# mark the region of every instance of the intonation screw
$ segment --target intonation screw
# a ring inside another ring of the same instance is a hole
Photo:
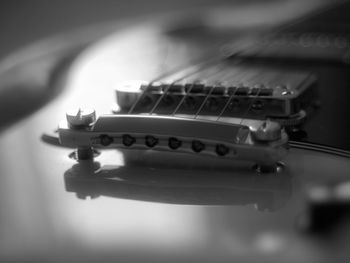
[[[216,153],[220,156],[224,156],[228,154],[229,152],[229,148],[226,146],[222,144],[217,144],[216,147]]]
[[[136,139],[132,136],[128,134],[126,134],[122,136],[122,142],[125,146],[129,147],[133,145],[136,141]]]
[[[168,139],[168,145],[171,149],[175,150],[179,148],[182,144],[182,142],[176,138],[174,137],[172,137]]]
[[[96,120],[96,114],[95,110],[91,109],[83,109],[79,108],[74,110],[69,110],[66,114],[67,121],[70,128],[87,128],[94,124]]]
[[[205,146],[201,141],[197,140],[193,140],[192,143],[192,148],[194,152],[198,153],[204,150],[205,148]]]
[[[145,138],[145,144],[149,147],[151,148],[157,145],[159,140],[153,136],[149,135],[148,134]]]

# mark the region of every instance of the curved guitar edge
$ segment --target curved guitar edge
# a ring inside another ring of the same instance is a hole
[[[69,72],[70,67],[77,57],[90,45],[105,36],[117,30],[122,25],[118,25],[115,22],[102,24],[91,28],[83,28],[35,42],[22,49],[16,51],[1,60],[0,67],[0,110],[2,114],[1,118],[0,131],[4,129],[42,107],[48,103],[61,93],[64,88],[65,75]],[[21,101],[24,96],[26,99],[26,104]]]

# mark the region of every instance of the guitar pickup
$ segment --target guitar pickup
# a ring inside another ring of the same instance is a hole
[[[190,115],[220,116],[236,118],[243,117],[253,119],[272,119],[284,126],[291,126],[300,124],[304,119],[309,108],[315,96],[316,78],[311,74],[298,72],[286,72],[272,71],[260,72],[259,77],[255,77],[257,81],[247,81],[258,73],[258,69],[245,69],[246,79],[240,82],[229,81],[224,78],[219,79],[198,81],[194,80],[189,82],[185,80],[172,82],[167,79],[163,81],[151,82],[133,81],[123,83],[116,88],[117,106],[114,113],[128,113],[139,114],[153,112],[151,113],[162,115]]]
[[[62,146],[73,147],[78,149],[111,148],[164,151],[212,156],[229,159],[253,162],[263,166],[274,165],[286,156],[288,137],[284,131],[278,123],[267,120],[265,121],[222,117],[219,121],[209,117],[198,119],[151,115],[123,115],[115,114],[99,116],[95,122],[94,112],[79,111],[72,113],[67,113],[67,119],[61,122],[58,129],[59,141]]]

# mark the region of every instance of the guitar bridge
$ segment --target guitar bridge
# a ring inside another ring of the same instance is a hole
[[[288,137],[279,124],[268,120],[264,121],[222,117],[219,121],[208,118],[192,119],[188,118],[160,116],[154,115],[124,115],[114,114],[101,116],[95,121],[95,111],[80,111],[67,114],[67,120],[61,122],[58,130],[60,145],[85,150],[96,148],[113,148],[162,151],[214,156],[221,158],[253,162],[263,166],[273,165],[284,158],[287,153],[287,147]]]

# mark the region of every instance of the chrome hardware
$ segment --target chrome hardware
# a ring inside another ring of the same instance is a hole
[[[222,158],[250,161],[262,165],[272,165],[286,157],[288,137],[280,125],[272,121],[246,120],[222,117],[219,122],[204,116],[198,119],[192,119],[180,117],[169,117],[153,115],[104,115],[99,117],[89,129],[77,129],[71,126],[68,121],[62,121],[59,127],[58,132],[61,145],[81,149],[106,148],[121,148],[163,151],[200,154]]]
[[[136,80],[132,80],[130,81],[122,82],[122,83],[118,85],[117,89],[115,90],[117,99],[117,104],[122,108],[131,108],[135,101],[139,98],[140,94],[140,89],[143,87],[147,86],[149,83],[145,81]]]
[[[284,90],[286,91],[282,91],[281,94],[283,96],[292,95],[293,93],[293,91],[289,90]]]
[[[161,80],[156,82],[134,81],[127,82],[116,87],[117,107],[113,112],[116,114],[125,113],[133,114],[148,113],[163,115],[197,115],[197,111],[201,115],[211,116],[218,115],[235,118],[243,117],[253,119],[270,119],[281,124],[283,126],[297,125],[302,123],[301,112],[306,112],[305,105],[309,105],[313,99],[317,82],[316,78],[311,73],[295,72],[272,72],[266,71],[265,74],[261,73],[259,77],[256,77],[256,82],[248,82],[243,85],[232,80],[228,81],[210,80],[203,80],[199,82],[195,80],[173,82],[165,80]],[[245,69],[248,76],[256,74],[258,69],[249,70]],[[277,77],[270,84],[268,80],[271,75]],[[236,67],[231,70],[238,70]]]
[[[75,110],[71,110],[66,113],[66,118],[68,127],[73,130],[86,130],[88,129],[95,123],[96,119],[96,114],[95,110],[91,109],[83,109],[79,108]],[[92,147],[89,145],[76,145],[77,148],[75,152],[75,158],[81,160],[93,159],[94,155],[94,151]]]
[[[277,122],[273,122],[269,120],[265,120],[258,129],[254,131],[252,131],[252,134],[255,139],[259,141],[273,141],[277,140],[281,138],[281,127]]]
[[[88,127],[93,124],[96,120],[96,115],[95,110],[91,109],[82,109],[78,108],[80,109],[71,110],[66,113],[67,124],[68,123],[70,127],[75,128]]]

